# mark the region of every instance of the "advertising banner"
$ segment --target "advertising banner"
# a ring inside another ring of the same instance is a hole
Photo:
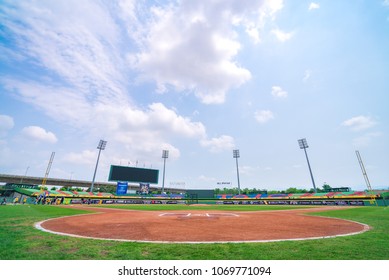
[[[117,182],[117,186],[116,193],[118,195],[123,195],[127,194],[128,184],[128,182]]]
[[[140,192],[143,194],[149,194],[150,184],[146,183],[140,183]]]

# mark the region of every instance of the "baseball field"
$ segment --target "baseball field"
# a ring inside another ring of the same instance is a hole
[[[42,205],[8,205],[0,207],[0,260],[191,260],[389,260],[389,207],[311,207],[251,205],[131,205],[95,207],[69,207]]]

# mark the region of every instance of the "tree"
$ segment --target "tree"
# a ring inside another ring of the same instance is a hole
[[[298,188],[288,188],[287,190],[286,188],[286,193],[299,193],[297,189]]]
[[[279,194],[282,192],[275,190],[272,190],[268,191],[268,194]]]
[[[101,186],[99,189],[100,192],[112,193],[116,193],[116,186]]]
[[[330,192],[331,188],[331,186],[325,183],[325,185],[324,183],[322,187],[324,191],[325,192]]]
[[[319,193],[321,193],[326,192],[324,190],[320,188],[316,188],[316,192]],[[314,193],[315,192],[314,188],[311,188],[309,191],[309,193]]]
[[[305,189],[291,188],[289,188],[284,191],[287,193],[306,193],[309,191]]]
[[[246,195],[250,193],[250,190],[248,188],[244,188],[241,192],[241,194],[245,194]]]

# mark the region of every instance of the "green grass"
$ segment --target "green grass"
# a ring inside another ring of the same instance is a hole
[[[340,210],[334,210],[313,214],[352,220],[367,224],[373,228],[368,232],[352,236],[302,241],[290,241],[263,243],[219,244],[162,244],[104,241],[60,236],[40,231],[33,227],[34,223],[49,218],[85,213],[86,211],[61,208],[53,206],[30,205],[0,206],[0,260],[145,260],[210,260],[214,259],[225,260],[343,260],[389,260],[389,207],[370,207],[348,208]],[[163,210],[192,209],[208,209],[233,210],[237,211],[290,209],[283,206],[188,206],[166,205],[133,205],[123,207],[129,209],[150,210],[159,211]]]

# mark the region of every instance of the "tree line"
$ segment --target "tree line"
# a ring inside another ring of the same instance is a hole
[[[291,187],[285,190],[266,190],[268,189],[247,188],[241,189],[240,193],[244,195],[255,194],[287,194],[292,193],[296,194],[301,193],[314,193],[314,189],[312,188],[308,189],[304,188]],[[239,193],[239,189],[236,187],[232,188],[217,188],[215,189],[215,193],[216,195],[225,194],[231,194],[235,195]],[[328,192],[331,190],[331,186],[327,184],[324,184],[321,188],[317,188],[317,192],[321,193],[324,192]]]

